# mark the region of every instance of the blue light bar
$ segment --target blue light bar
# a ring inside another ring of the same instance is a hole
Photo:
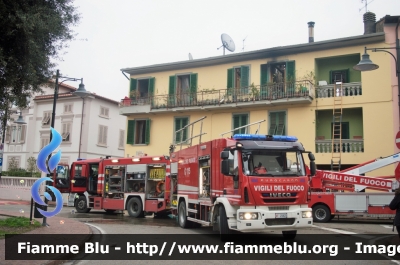
[[[238,140],[267,140],[267,139],[266,135],[250,134],[235,134],[233,137],[233,139]]]
[[[299,139],[297,137],[293,136],[273,135],[267,135],[249,134],[235,134],[233,137],[233,139],[238,140],[245,140],[264,141],[272,141],[291,142],[295,142]]]
[[[295,142],[299,139],[297,137],[293,136],[274,135],[268,135],[267,138],[267,140],[274,141],[291,142]]]

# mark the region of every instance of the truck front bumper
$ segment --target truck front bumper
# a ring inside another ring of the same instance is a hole
[[[273,231],[280,230],[284,231],[287,230],[295,230],[305,228],[309,228],[313,226],[312,209],[310,208],[299,208],[285,211],[269,211],[262,209],[239,209],[236,215],[236,219],[232,218],[228,219],[228,224],[231,229],[243,232]]]

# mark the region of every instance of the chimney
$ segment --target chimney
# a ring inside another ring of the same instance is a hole
[[[376,33],[376,29],[375,24],[376,20],[376,16],[374,13],[370,12],[366,12],[363,16],[364,28],[364,35],[367,34]]]
[[[314,26],[315,22],[311,22],[313,21],[309,22],[308,21],[309,35],[309,43],[314,42]]]

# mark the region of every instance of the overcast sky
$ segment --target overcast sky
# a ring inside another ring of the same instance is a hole
[[[223,49],[216,50],[221,46],[221,34],[228,34],[234,41],[236,48],[234,53],[238,53],[260,49],[304,43],[308,42],[308,21],[315,21],[314,36],[315,42],[364,34],[363,15],[365,11],[365,0],[240,0],[169,0],[79,0],[74,3],[82,17],[79,25],[73,28],[77,34],[76,40],[69,43],[69,47],[64,50],[63,61],[56,61],[59,71],[65,76],[84,79],[85,88],[89,91],[118,101],[128,95],[129,81],[120,73],[122,68],[134,67],[189,60],[189,52],[196,59],[223,55]],[[386,15],[400,15],[400,0],[368,0],[368,11],[375,12],[377,21]],[[66,82],[78,88],[79,82]],[[232,53],[226,50],[226,54]]]

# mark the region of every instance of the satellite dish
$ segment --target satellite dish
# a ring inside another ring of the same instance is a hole
[[[235,45],[231,37],[225,33],[221,35],[222,46],[218,48],[218,49],[222,47],[224,48],[224,56],[225,54],[225,48],[232,52],[236,51],[235,50]]]
[[[189,54],[189,60],[193,60],[193,58],[190,52]]]

